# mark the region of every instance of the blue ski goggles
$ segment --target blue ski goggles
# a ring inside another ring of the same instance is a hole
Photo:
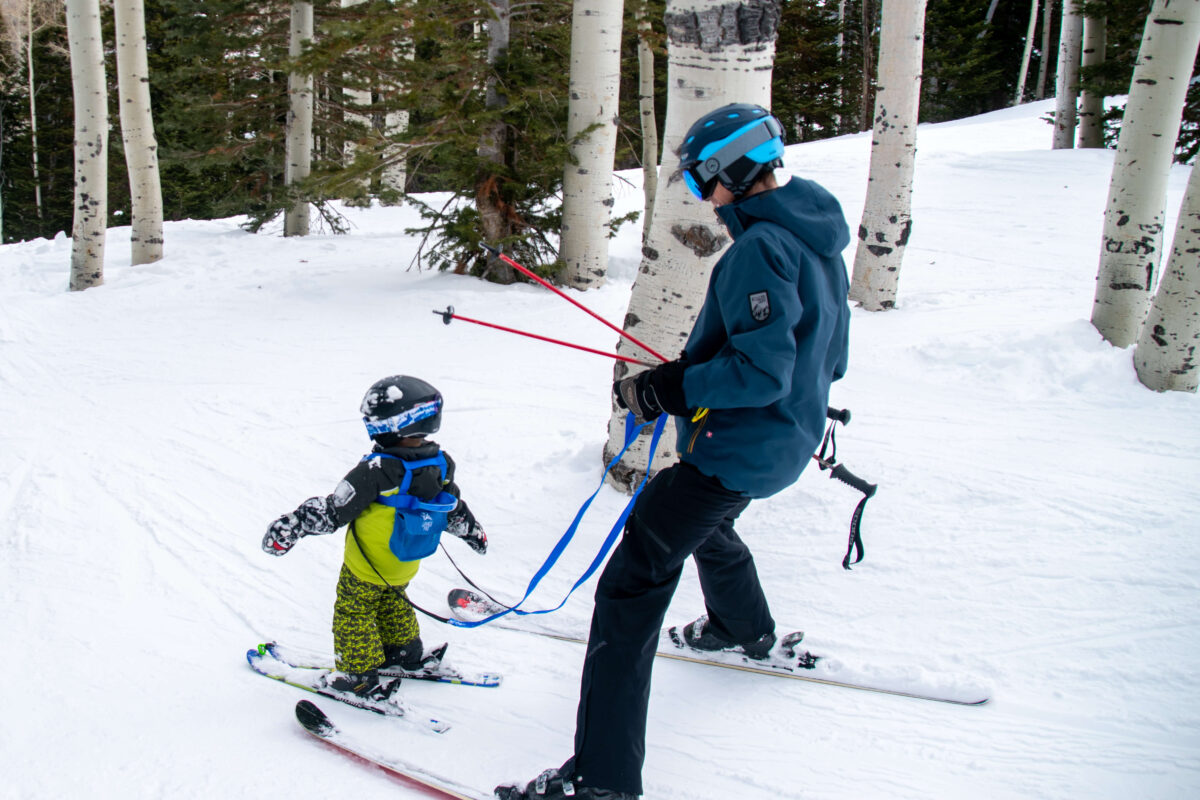
[[[710,197],[715,188],[716,180],[715,176],[704,183],[698,182],[692,167],[684,170],[682,173],[685,184],[692,194],[698,199],[704,201]]]

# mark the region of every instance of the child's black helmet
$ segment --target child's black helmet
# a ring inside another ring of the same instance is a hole
[[[688,187],[697,198],[705,201],[711,195],[718,181],[738,199],[751,187],[763,171],[781,167],[784,152],[783,129],[781,123],[764,108],[755,104],[734,103],[715,110],[697,120],[688,131],[680,148],[680,170]]]
[[[441,422],[443,399],[440,393],[430,384],[417,378],[401,375],[396,375],[379,380],[372,385],[363,398],[360,408],[368,434],[382,444],[404,437],[416,437],[437,432]]]

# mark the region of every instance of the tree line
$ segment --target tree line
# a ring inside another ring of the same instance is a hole
[[[145,4],[146,48],[165,220],[246,215],[252,229],[282,213],[298,195],[322,204],[326,200],[401,202],[406,193],[453,192],[469,199],[492,196],[498,218],[514,216],[525,221],[522,231],[502,231],[512,247],[534,263],[550,265],[558,257],[553,245],[532,232],[557,232],[561,222],[556,204],[545,201],[560,193],[568,146],[566,105],[572,2],[553,0],[516,6],[509,20],[510,45],[489,63],[485,27],[493,12],[488,3],[452,1],[314,0],[314,37],[296,58],[287,52],[291,4],[285,0],[148,0]],[[4,40],[0,103],[0,234],[6,243],[71,231],[73,108],[64,4],[55,0],[0,0]],[[867,130],[871,116],[882,2],[878,0],[788,0],[782,3],[770,98],[793,143]],[[959,118],[1011,105],[1019,81],[1029,13],[1025,0],[930,0],[927,7],[920,120],[925,123]],[[628,0],[622,25],[616,169],[644,165],[642,114],[638,104],[639,42],[652,53],[653,136],[661,141],[666,98],[664,0]],[[1108,21],[1104,60],[1080,73],[1086,97],[1125,94],[1149,0],[1109,0],[1085,3],[1082,9]],[[304,185],[290,190],[285,182],[288,75],[297,65],[314,78],[312,170]],[[473,208],[425,208],[430,236],[421,258],[429,266],[484,270],[468,230],[479,228]],[[1053,94],[1059,14],[1052,14],[1034,42],[1024,96],[1029,100]],[[129,224],[132,211],[122,138],[112,135],[109,152],[108,225]],[[105,5],[101,20],[109,113],[114,129],[119,118],[116,21]],[[487,126],[504,131],[503,163],[480,164],[479,140]],[[1200,94],[1191,93],[1183,145],[1186,157],[1193,155],[1200,118]],[[505,105],[488,109],[488,87],[504,87]],[[1106,120],[1109,147],[1115,144],[1118,108]],[[338,226],[331,213],[321,221]]]

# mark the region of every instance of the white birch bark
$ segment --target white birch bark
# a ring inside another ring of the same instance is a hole
[[[407,176],[407,165],[405,157],[391,157],[385,166],[381,178],[381,184],[399,194],[403,194],[406,188]],[[407,130],[409,122],[409,112],[404,110],[396,110],[387,113],[384,119],[383,136],[388,137],[402,133]],[[408,57],[412,57],[411,50]]]
[[[885,2],[883,6],[878,79],[867,194],[861,222],[850,290],[850,298],[872,312],[895,307],[900,267],[912,227],[911,198],[915,163],[924,30],[925,0],[906,2]]]
[[[1156,0],[1146,23],[1125,111],[1107,201],[1096,290],[1091,321],[1106,340],[1120,348],[1133,344],[1145,319],[1159,263],[1165,217],[1166,185],[1180,126],[1187,88],[1200,39],[1200,0]]]
[[[132,202],[131,264],[135,265],[155,262],[163,257],[163,207],[157,155],[157,147],[151,110],[143,0],[114,0],[120,120]]]
[[[709,204],[693,197],[675,171],[678,147],[689,126],[706,113],[731,102],[747,102],[770,108],[770,82],[780,10],[780,0],[746,0],[742,2],[715,2],[711,0],[668,0],[665,17],[668,45],[668,99],[661,158],[670,176],[657,192],[652,225],[643,248],[643,257],[624,322],[625,330],[669,359],[678,357],[700,310],[711,269],[730,238]],[[651,426],[647,427],[620,464],[609,473],[611,481],[629,491],[644,474]],[[607,463],[623,446],[625,413],[614,404],[604,456]],[[652,461],[652,473],[672,464],[676,458],[674,425],[669,422]],[[654,357],[622,338],[617,349],[622,354],[653,362]],[[618,362],[613,372],[616,380],[643,368]]]
[[[649,38],[652,31],[651,20],[646,16],[645,0],[637,0],[639,4],[638,23],[639,115],[642,137],[643,184],[644,205],[642,220],[642,239],[644,243],[653,222],[653,208],[657,192],[659,157],[656,113],[654,99],[654,52]]]
[[[1032,0],[1030,16],[1025,42],[1017,87],[1013,105],[1017,106],[1023,103],[1025,89],[1038,16],[1039,0]]]
[[[313,79],[311,74],[305,74],[292,70],[288,79],[289,109],[287,123],[285,185],[291,187],[310,175],[311,165],[313,112]],[[303,43],[313,39],[313,3],[295,0],[291,6],[289,45],[289,56],[293,59],[298,58],[303,50]],[[285,214],[284,236],[303,236],[309,234],[309,203],[296,201]]]
[[[1139,380],[1146,386],[1157,391],[1179,391],[1196,392],[1200,375],[1200,171],[1193,167],[1180,211],[1171,254],[1134,352],[1134,363]]]
[[[1104,97],[1092,91],[1082,90],[1080,94],[1078,121],[1078,148],[1104,148],[1103,122]],[[1085,17],[1083,23],[1083,45],[1081,67],[1091,67],[1104,63],[1106,56],[1107,22],[1105,18]]]
[[[107,155],[108,133],[107,96],[98,0],[66,0],[67,22],[75,113],[74,138],[74,214],[69,289],[76,292],[102,283],[107,214]]]
[[[1057,70],[1055,120],[1052,149],[1071,149],[1074,143],[1077,120],[1077,110],[1079,71],[1081,53],[1083,20],[1077,13],[1077,0],[1063,0]]]
[[[569,157],[564,167],[561,238],[559,256],[566,264],[566,282],[575,288],[586,289],[602,285],[606,275],[609,223],[613,204],[612,177],[617,132],[623,0],[574,0],[572,18],[567,135],[569,143]]]

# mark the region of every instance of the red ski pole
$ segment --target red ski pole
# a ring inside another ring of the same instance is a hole
[[[623,361],[650,367],[656,366],[655,364],[630,357],[599,350],[576,344],[504,326],[467,317],[456,314],[452,306],[448,306],[445,311],[434,310],[433,313],[441,316],[445,324],[449,325],[452,320],[458,320],[523,336]]]
[[[482,242],[481,246],[494,256],[574,305],[663,362],[670,360],[660,354],[620,328],[614,325],[569,296],[511,258],[503,254],[500,250]],[[655,366],[646,362],[632,359],[617,357],[624,360],[649,366]]]

